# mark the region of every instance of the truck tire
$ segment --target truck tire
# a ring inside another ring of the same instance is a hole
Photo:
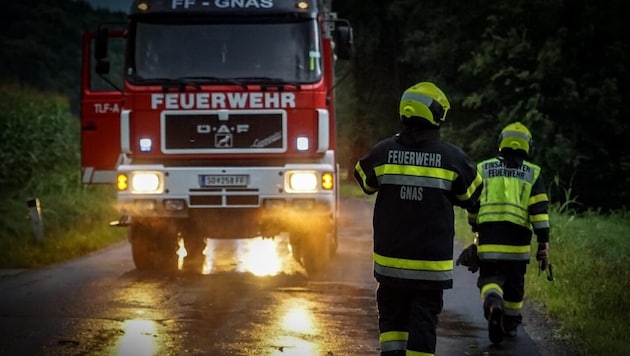
[[[183,270],[193,272],[202,273],[205,260],[205,256],[203,252],[206,246],[205,241],[201,236],[197,236],[188,234],[190,235],[184,235],[184,245],[186,249],[187,254],[183,262]]]
[[[164,219],[148,219],[132,222],[128,229],[128,238],[131,245],[132,255],[136,269],[141,270],[176,270],[178,258],[177,253],[177,235],[169,226],[169,222]]]
[[[328,266],[331,259],[331,254],[333,235],[333,230],[328,230],[314,229],[308,230],[304,229],[295,231],[291,233],[291,241],[294,257],[304,268],[309,275],[313,275],[325,271]]]

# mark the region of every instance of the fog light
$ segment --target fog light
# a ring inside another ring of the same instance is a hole
[[[293,205],[296,209],[305,210],[309,210],[313,209],[315,205],[315,201],[312,199],[297,199],[293,200]]]
[[[155,206],[156,204],[155,200],[151,199],[144,199],[140,200],[135,200],[134,203],[134,207],[139,210],[155,210]]]
[[[174,211],[181,211],[185,209],[186,205],[184,200],[182,199],[168,199],[163,201],[163,203],[165,210]]]
[[[265,208],[270,209],[280,209],[285,207],[286,202],[282,199],[266,199],[265,198],[264,203]]]

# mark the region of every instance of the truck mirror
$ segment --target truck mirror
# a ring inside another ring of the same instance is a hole
[[[337,55],[339,59],[346,60],[352,58],[353,48],[353,37],[352,28],[348,22],[344,20],[340,20],[335,22],[335,34],[334,38],[335,42],[335,50]]]
[[[94,55],[96,59],[103,59],[107,58],[108,46],[108,28],[99,28],[95,35],[95,50]]]
[[[96,65],[95,69],[96,73],[101,74],[108,74],[110,70],[110,64],[108,58],[103,58],[105,59],[97,59],[96,61]]]
[[[108,55],[108,28],[99,28],[96,33],[95,37],[95,41],[94,56],[96,60],[96,73],[101,74],[108,74],[110,67],[109,62],[107,57]]]

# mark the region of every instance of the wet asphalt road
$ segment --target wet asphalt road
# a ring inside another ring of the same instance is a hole
[[[0,278],[0,355],[295,355],[300,356],[379,355],[377,316],[374,294],[376,286],[372,276],[371,243],[371,203],[362,199],[343,199],[338,253],[328,271],[317,276],[307,277],[301,267],[291,259],[286,236],[280,236],[273,240],[252,239],[248,240],[211,241],[207,254],[208,266],[204,271],[181,271],[172,273],[142,272],[134,270],[129,246],[126,242],[73,261],[43,269],[5,273]],[[460,267],[456,267],[455,288],[445,292],[445,307],[439,323],[437,355],[542,355],[522,327],[517,338],[493,347],[489,342],[474,275]]]

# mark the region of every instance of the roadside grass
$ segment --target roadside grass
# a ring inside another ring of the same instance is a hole
[[[84,255],[125,239],[124,229],[111,228],[107,223],[116,218],[115,203],[115,192],[111,186],[84,186],[77,180],[75,184],[68,187],[62,192],[52,191],[43,192],[36,197],[40,200],[42,222],[44,233],[43,239],[37,238],[28,215],[26,199],[13,199],[4,203],[1,208],[5,221],[11,221],[12,231],[0,234],[0,268],[37,268],[65,261]]]
[[[0,268],[35,268],[67,260],[101,248],[114,242],[124,239],[124,230],[109,227],[108,222],[117,218],[115,208],[115,189],[111,186],[85,186],[80,181],[80,122],[70,111],[67,99],[57,94],[11,84],[0,84]],[[26,202],[31,198],[39,198],[45,238],[37,238],[28,219],[28,210]]]
[[[559,212],[557,206],[550,213],[551,226],[550,262],[554,267],[554,282],[548,282],[545,273],[539,273],[538,265],[534,258],[528,268],[526,279],[526,299],[542,306],[549,316],[560,323],[561,329],[549,331],[549,338],[553,340],[567,342],[586,355],[627,355],[630,349],[626,339],[630,326],[630,298],[627,293],[630,288],[630,215],[626,212],[620,212],[604,215],[594,212],[587,212],[579,215]],[[472,234],[468,226],[465,211],[456,208],[456,236],[463,244],[468,245],[472,240]],[[535,234],[532,239],[532,257],[535,252]]]

